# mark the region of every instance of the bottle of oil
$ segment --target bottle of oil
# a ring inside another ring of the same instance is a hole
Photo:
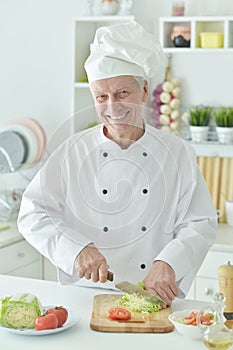
[[[223,315],[225,296],[221,293],[216,293],[214,300],[215,300],[215,321],[212,326],[208,327],[205,328],[202,339],[204,345],[209,349],[220,349],[225,350],[230,349],[233,345],[233,336],[232,331],[225,326],[224,321],[224,315]]]

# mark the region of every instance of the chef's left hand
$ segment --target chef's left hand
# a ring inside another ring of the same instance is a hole
[[[171,266],[165,262],[159,260],[154,262],[152,267],[143,282],[146,290],[155,295],[159,297],[166,302],[169,307],[176,296],[177,297],[179,292],[175,280],[175,273]]]

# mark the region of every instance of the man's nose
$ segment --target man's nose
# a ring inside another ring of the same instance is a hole
[[[106,105],[106,113],[110,115],[118,115],[119,111],[120,111],[120,107],[121,107],[119,102],[117,102],[113,99],[109,99]]]

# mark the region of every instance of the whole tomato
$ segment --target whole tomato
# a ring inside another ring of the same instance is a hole
[[[58,319],[58,327],[61,327],[66,321],[68,317],[68,312],[66,308],[62,306],[58,306],[54,308],[50,308],[46,310],[46,314],[54,314]]]
[[[58,327],[58,318],[53,314],[44,314],[46,315],[37,316],[34,321],[34,328],[39,331],[40,330],[45,330],[54,329]]]

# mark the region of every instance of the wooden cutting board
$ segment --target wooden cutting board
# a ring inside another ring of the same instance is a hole
[[[132,316],[130,320],[124,321],[111,320],[107,318],[108,310],[114,307],[119,307],[117,300],[122,297],[122,295],[116,294],[101,294],[94,296],[93,306],[90,324],[90,328],[93,330],[103,332],[120,332],[143,333],[166,333],[171,332],[174,328],[170,321],[168,320],[168,316],[173,310],[169,307],[152,314],[148,314],[135,312],[131,312]]]

